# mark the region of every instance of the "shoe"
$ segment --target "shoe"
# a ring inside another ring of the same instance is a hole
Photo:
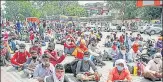
[[[32,78],[32,74],[30,74],[29,73],[28,78]]]

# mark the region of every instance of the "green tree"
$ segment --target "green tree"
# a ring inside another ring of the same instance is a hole
[[[139,18],[150,20],[152,19],[156,19],[161,17],[161,13],[162,11],[160,7],[148,6],[142,7],[140,8],[136,7],[136,1],[132,0],[134,1],[110,1],[106,2],[109,4],[107,5],[111,11],[111,9],[119,10],[121,15],[120,16],[119,18],[129,19],[133,19],[138,17]],[[122,14],[123,13],[125,14]]]
[[[47,16],[60,15],[77,16],[85,16],[87,14],[85,9],[80,6],[77,1],[6,1],[5,6],[6,6],[5,10],[6,12],[5,17],[8,19],[16,19],[14,20],[20,19],[22,20],[26,18],[27,17],[34,17],[43,18]]]
[[[6,7],[5,8],[6,13],[5,16],[7,19],[13,19],[17,20],[18,19],[23,20],[27,17],[40,17],[41,16],[41,12],[37,9],[33,7],[31,2],[29,1],[6,1],[5,4]]]

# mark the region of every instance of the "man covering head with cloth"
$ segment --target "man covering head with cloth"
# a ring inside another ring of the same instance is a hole
[[[44,82],[64,82],[64,78],[65,72],[64,66],[61,64],[57,64],[55,67],[53,75],[45,77]]]
[[[150,60],[146,66],[144,72],[143,76],[144,74],[144,78],[151,80],[156,80],[154,81],[161,80],[162,76],[162,59],[161,61],[162,58],[160,53],[156,53],[154,56],[154,59]]]
[[[106,82],[113,82],[119,80],[123,80],[127,79],[128,82],[131,82],[131,76],[127,66],[125,60],[121,59],[117,59],[119,60],[116,60],[115,65],[115,67],[111,70],[109,74],[108,81]]]

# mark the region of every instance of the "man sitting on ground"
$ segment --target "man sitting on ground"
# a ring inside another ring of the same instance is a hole
[[[151,80],[161,80],[162,76],[162,62],[161,58],[162,60],[161,55],[160,53],[156,53],[154,59],[150,60],[146,66],[144,72],[143,76],[144,74],[144,78]]]
[[[33,75],[33,77],[39,81],[39,82],[43,82],[44,81],[44,77],[47,76],[52,75],[53,74],[54,66],[50,63],[49,58],[50,57],[46,54],[43,54],[42,57],[42,63],[38,64],[35,69]]]
[[[15,53],[11,59],[11,62],[14,67],[19,70],[19,71],[24,69],[26,64],[24,63],[26,62],[29,57],[30,59],[30,55],[29,52],[25,50],[25,44],[20,44],[19,47],[19,51]]]
[[[24,72],[30,79],[33,75],[34,70],[36,67],[40,62],[38,55],[36,51],[32,51],[31,54],[32,58],[29,58],[26,63],[27,64],[27,68],[25,70],[24,68]]]
[[[89,60],[90,54],[89,52],[85,52],[84,55],[84,56],[83,60],[78,61],[76,71],[76,75],[77,79],[84,81],[87,80],[94,80],[99,81],[100,76],[99,75],[97,71],[97,69],[92,61]],[[94,73],[91,73],[90,71],[90,67],[93,69]]]
[[[55,71],[52,75],[45,77],[44,82],[64,82],[64,77],[65,73],[64,66],[61,64],[57,64],[55,67],[54,71]]]

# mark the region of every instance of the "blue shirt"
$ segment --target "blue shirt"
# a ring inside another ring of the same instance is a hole
[[[51,75],[55,72],[53,72],[54,70],[54,66],[51,64],[50,63],[50,67],[46,69],[47,68],[42,67],[42,64],[38,64],[35,69],[34,72],[33,76],[36,77],[38,77],[45,78],[43,77]]]
[[[18,22],[16,23],[17,29],[20,29],[20,22]]]

